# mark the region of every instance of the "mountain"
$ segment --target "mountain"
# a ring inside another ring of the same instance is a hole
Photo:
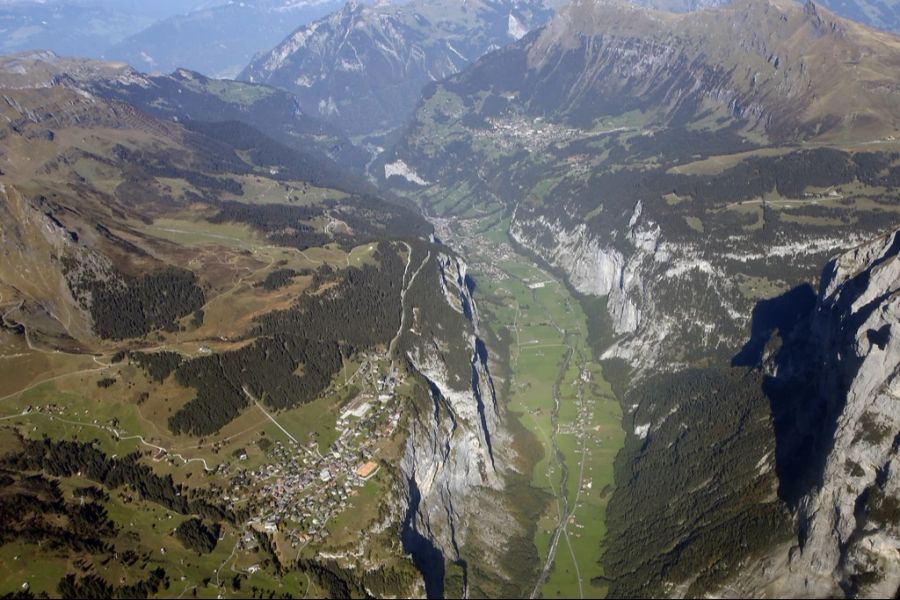
[[[117,313],[96,303],[98,291],[90,285],[107,285],[121,277],[122,285],[141,285],[140,270],[167,272],[178,261],[166,258],[169,251],[152,246],[166,243],[135,227],[180,213],[193,204],[210,218],[217,212],[239,214],[232,219],[255,222],[236,207],[244,200],[257,204],[272,196],[289,207],[274,212],[305,214],[309,218],[331,206],[327,198],[343,198],[348,208],[363,201],[347,197],[359,192],[351,178],[343,180],[337,167],[279,144],[248,126],[231,123],[226,134],[213,122],[191,122],[187,127],[171,120],[160,120],[121,100],[104,98],[74,80],[84,74],[72,68],[71,75],[55,76],[52,85],[41,84],[45,62],[37,61],[28,83],[24,82],[23,61],[13,60],[0,64],[2,82],[7,126],[4,138],[3,182],[7,209],[24,211],[5,219],[5,250],[19,254],[16,260],[6,262],[7,267],[35,262],[33,269],[44,274],[37,289],[50,292],[50,296],[24,294],[23,307],[33,304],[67,319],[54,327],[70,332],[62,337],[78,345],[145,335],[160,326],[138,320],[121,331],[112,323],[101,325],[99,321]],[[324,236],[311,228],[298,225],[294,233],[271,231],[265,235],[286,236],[302,247],[304,236],[321,243],[350,234],[334,232]],[[4,270],[5,284],[20,291],[35,289],[21,269]],[[427,232],[427,225],[407,215],[410,234]],[[38,251],[31,244],[37,240],[53,249],[47,254]],[[378,219],[356,229],[373,231],[380,226]],[[58,296],[57,281],[65,282],[71,291]],[[115,296],[128,290],[103,289],[115,303]],[[306,197],[303,208],[292,211],[289,205]],[[93,62],[87,65],[94,77],[102,72]],[[49,219],[54,227],[42,232],[43,219]],[[126,67],[117,77],[133,75]],[[14,149],[28,141],[22,152]],[[64,70],[65,61],[54,66]],[[89,138],[77,137],[83,130]],[[341,243],[351,243],[354,234]],[[271,192],[259,192],[268,185]]]
[[[898,306],[897,272],[898,234],[898,229],[830,259],[824,269],[818,294],[806,289],[807,300],[781,313],[777,330],[768,327],[773,309],[754,311],[754,322],[768,330],[766,358],[760,371],[710,370],[655,376],[640,384],[630,398],[641,401],[628,419],[640,433],[627,441],[622,457],[622,477],[611,504],[610,519],[623,531],[614,537],[604,560],[616,594],[631,596],[667,589],[690,595],[705,590],[740,596],[818,597],[838,595],[879,598],[894,592],[898,584],[895,556],[890,549],[897,544],[896,434],[900,417],[891,397],[896,392],[899,357],[895,329]],[[681,487],[684,492],[663,498],[649,493],[650,489]],[[677,456],[706,467],[700,471],[687,468]],[[740,544],[739,552],[722,544],[730,539]],[[672,526],[674,514],[690,525]],[[683,552],[671,553],[672,544],[684,544]]]
[[[845,17],[877,28],[900,33],[900,2],[893,0],[874,1],[870,0],[826,0],[823,5]]]
[[[649,8],[674,12],[688,12],[721,6],[728,4],[732,0],[633,0],[635,4]]]
[[[789,498],[796,503],[801,537],[800,552],[784,547],[781,555],[754,570],[746,585],[780,588],[786,593],[805,596],[849,593],[857,597],[880,597],[894,593],[900,584],[895,557],[888,548],[896,547],[900,538],[898,503],[897,449],[900,418],[896,406],[900,345],[896,331],[900,306],[900,230],[834,257],[825,267],[815,305],[773,355],[767,369],[774,403],[775,422],[781,443],[775,457]]]
[[[369,158],[368,153],[356,147],[337,129],[302,113],[296,99],[288,93],[265,86],[227,80],[214,80],[197,73],[181,69],[169,75],[146,75],[125,64],[63,57],[48,52],[21,53],[0,59],[0,85],[10,88],[45,87],[69,83],[108,99],[118,100],[140,108],[154,116],[184,122],[240,122],[257,129],[268,137],[307,155],[309,160],[318,163],[321,170],[331,172],[333,177],[346,179],[350,172],[361,174]]]
[[[461,3],[449,0],[426,1],[415,0],[405,4],[382,3],[372,6],[351,2],[338,12],[295,31],[270,52],[252,61],[240,75],[240,79],[281,87],[296,94],[305,110],[342,127],[353,135],[368,135],[393,129],[403,124],[419,99],[420,90],[428,82],[442,79],[458,71],[485,53],[520,38],[550,16],[540,1],[478,0]]]
[[[647,114],[651,124],[702,126],[701,121],[713,122],[714,128],[735,122],[769,136],[792,140],[847,134],[868,136],[897,129],[895,74],[900,43],[895,36],[873,32],[808,4],[737,3],[715,10],[680,15],[663,12],[650,12],[615,1],[577,2],[533,40],[508,47],[491,60],[482,62],[445,87],[469,91],[491,80],[494,96],[516,94],[515,103],[529,115],[552,117],[583,128],[603,117],[637,111]],[[748,25],[735,30],[731,25],[738,20]],[[859,69],[839,68],[847,64],[859,64]],[[503,100],[487,102],[489,111]],[[762,38],[755,31],[767,31]],[[852,92],[837,94],[838,89]]]
[[[0,52],[6,54],[28,50],[50,50],[62,55],[101,58],[127,62],[144,71],[169,72],[179,68],[188,68],[215,77],[234,77],[255,55],[272,47],[298,26],[327,14],[341,6],[337,0],[250,0],[243,2],[207,0],[144,2],[109,0],[53,0],[46,2],[31,0],[14,0],[0,4]]]
[[[468,232],[502,228],[512,247],[565,280],[588,314],[593,350],[617,383],[627,437],[615,464],[615,488],[606,511],[603,572],[592,581],[616,597],[789,594],[820,595],[843,589],[877,597],[892,585],[897,559],[880,552],[896,535],[881,511],[893,508],[897,494],[881,473],[890,459],[895,408],[879,408],[863,419],[865,401],[891,389],[898,356],[870,349],[890,339],[882,326],[891,319],[890,237],[900,224],[896,189],[900,186],[900,39],[842,18],[812,3],[739,0],[720,7],[675,14],[610,0],[575,2],[537,32],[480,59],[460,73],[430,85],[398,143],[373,166],[387,186],[419,203],[438,223],[461,222]],[[872,241],[849,272],[870,275],[832,275],[831,258]],[[828,503],[845,480],[838,466],[846,458],[859,465],[854,482],[835,504]],[[820,382],[828,372],[836,375],[820,391],[801,387],[796,381]],[[804,356],[812,360],[795,380],[788,373]],[[818,352],[796,346],[797,338],[811,340]],[[876,317],[862,306],[887,307]],[[812,572],[807,588],[796,580]]]
[[[495,362],[487,350],[464,259],[431,239],[433,228],[415,210],[371,194],[371,189],[238,120],[268,98],[270,117],[281,117],[283,92],[245,83],[219,82],[186,71],[151,79],[124,65],[36,53],[0,59],[0,358],[0,393],[9,412],[0,429],[0,516],[3,551],[28,552],[33,565],[0,580],[0,591],[67,596],[166,596],[174,582],[213,594],[292,596],[441,595],[445,556],[456,583],[470,580],[460,553],[514,538],[524,526],[510,519],[504,488],[517,473],[508,464],[513,448],[492,447],[492,440],[517,435],[503,426],[491,372]],[[248,572],[213,581],[208,570],[230,556],[248,564]]]
[[[130,35],[105,49],[102,55],[104,59],[125,61],[142,70],[167,73],[182,68],[198,71],[212,77],[235,77],[255,55],[272,47],[299,25],[309,22],[331,12],[340,6],[338,0],[249,0],[241,2],[229,2],[166,18]]]
[[[340,168],[361,178],[366,165],[371,159],[369,153],[353,144],[340,129],[316,117],[311,117],[302,111],[296,98],[289,93],[267,86],[227,80],[210,79],[201,74],[180,69],[169,75],[145,75],[137,80],[131,76],[96,80],[92,89],[105,96],[119,98],[158,116],[174,118],[184,122],[193,121],[216,122],[231,121],[249,124],[275,140],[308,154],[315,154],[334,162],[332,169]]]
[[[110,46],[135,33],[161,19],[208,4],[209,0],[147,2],[104,0],[56,0],[52,1],[24,0],[7,0],[0,3],[0,53],[4,54],[26,50],[47,49],[63,54],[97,57]]]
[[[900,32],[900,3],[895,0],[874,1],[864,0],[821,0],[818,4],[844,17],[875,28],[896,32]],[[686,12],[726,5],[733,0],[632,0],[637,4],[650,8],[680,12]]]

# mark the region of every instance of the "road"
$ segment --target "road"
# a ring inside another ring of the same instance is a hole
[[[110,426],[106,426],[67,419],[54,415],[34,411],[30,412],[23,410],[22,412],[0,417],[0,421],[37,416],[41,416],[50,420],[72,425],[97,429],[107,432],[115,438],[120,441],[138,440],[143,444],[158,451],[165,452],[167,456],[179,459],[186,464],[193,462],[199,462],[203,464],[205,470],[210,472],[213,471],[208,465],[205,459],[201,458],[185,458],[180,454],[170,452],[167,448],[148,442],[140,435],[121,435],[124,433]]]

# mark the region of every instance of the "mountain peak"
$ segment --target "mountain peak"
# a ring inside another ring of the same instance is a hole
[[[269,53],[252,62],[239,77],[248,81],[265,83],[291,91],[299,97],[305,110],[357,134],[382,133],[400,126],[411,113],[424,85],[453,75],[487,52],[517,40],[549,18],[551,13],[540,0],[467,0],[417,0],[402,4],[383,2],[370,5],[351,0],[338,12],[298,29]]]
[[[592,118],[597,96],[608,99],[604,104],[631,106],[649,94],[665,94],[671,98],[663,120],[691,118],[708,110],[720,111],[723,118],[736,118],[779,138],[803,139],[825,135],[857,135],[869,138],[900,129],[900,88],[895,80],[900,63],[900,39],[848,21],[810,2],[803,4],[787,0],[738,0],[714,9],[680,14],[643,7],[621,0],[576,0],[545,28],[538,37],[524,48],[528,67],[546,82],[561,77],[552,93],[548,90],[541,98],[555,98],[552,105],[542,101],[542,111]],[[563,54],[574,52],[581,55],[582,73],[551,73]]]

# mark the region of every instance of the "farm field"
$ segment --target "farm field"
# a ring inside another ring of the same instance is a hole
[[[476,243],[465,249],[473,263],[472,272],[478,285],[477,298],[493,330],[507,330],[510,342],[510,389],[508,407],[542,445],[542,459],[533,467],[531,485],[553,497],[538,524],[534,541],[541,559],[541,570],[532,595],[547,598],[582,598],[605,597],[606,589],[590,582],[603,575],[599,562],[606,533],[605,508],[614,487],[614,460],[626,437],[621,425],[622,410],[588,344],[587,318],[581,305],[555,276],[526,258],[507,252],[503,261],[492,263],[490,256],[471,256]],[[495,248],[497,242],[506,242],[501,223],[478,232],[492,243],[483,247]],[[477,272],[481,263],[496,265],[502,275]]]

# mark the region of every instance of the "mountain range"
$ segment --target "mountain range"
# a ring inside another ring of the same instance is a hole
[[[900,4],[894,0],[877,1],[867,0],[822,0],[818,4],[846,18],[880,29],[896,32],[900,31]],[[679,12],[688,12],[708,8],[712,8],[728,4],[732,0],[633,0],[638,4],[646,7]]]
[[[114,44],[162,19],[209,4],[209,0],[142,2],[106,0],[65,0],[48,2],[35,0],[6,0],[0,3],[0,52],[9,53],[26,50],[47,49],[74,56],[97,56]]]
[[[241,2],[210,0],[140,2],[113,0],[9,0],[0,4],[0,50],[4,53],[38,50],[49,50],[64,55],[121,60],[145,71],[168,73],[178,68],[189,68],[214,77],[235,77],[256,54],[268,50],[298,26],[327,14],[341,6],[339,0],[249,0]]]
[[[254,0],[241,2],[229,2],[176,15],[161,20],[105,49],[102,58],[125,61],[144,71],[168,73],[180,68],[187,68],[217,78],[234,78],[258,54],[266,51],[278,43],[299,24],[304,24],[330,13],[342,5],[339,0]]]
[[[457,72],[485,53],[521,37],[548,19],[551,13],[539,0],[477,0],[463,3],[447,0],[415,0],[405,4],[383,3],[371,6],[351,1],[337,13],[298,29],[270,52],[254,60],[239,76],[243,80],[281,87],[295,94],[306,111],[339,125],[353,135],[370,135],[395,129],[403,124],[417,102],[421,88],[428,82],[442,79]]]
[[[892,3],[781,1],[486,0],[350,3],[319,19],[305,12],[336,6],[273,2],[206,4],[182,18],[167,3],[153,9],[162,24],[118,62],[32,50],[0,57],[0,526],[0,595],[83,597],[825,597],[895,597],[900,589],[900,97],[900,37],[888,31]],[[213,78],[260,39],[225,24],[257,24],[275,14],[307,14],[234,80]],[[138,53],[161,38],[153,59],[172,61],[161,74]]]

